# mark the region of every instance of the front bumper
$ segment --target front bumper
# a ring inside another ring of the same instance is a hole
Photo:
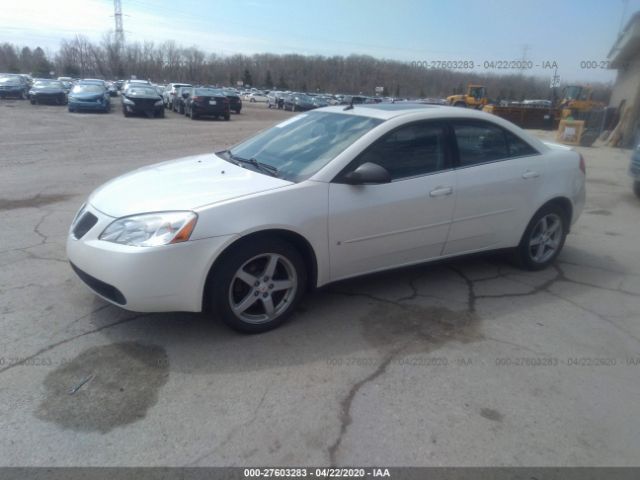
[[[31,99],[37,102],[48,103],[65,103],[66,99],[66,94],[62,93],[54,93],[48,94],[40,93],[36,93],[31,95]]]
[[[77,274],[93,292],[108,301],[129,310],[143,312],[189,311],[198,312],[202,310],[203,292],[209,270],[215,259],[235,236],[222,236],[157,247],[137,247],[117,244],[97,239],[100,234],[115,218],[105,215],[88,204],[86,210],[98,218],[97,223],[78,240],[70,232],[67,241],[67,256]]]
[[[20,98],[23,94],[24,90],[22,89],[3,89],[5,90],[0,90],[0,98]]]
[[[127,112],[134,114],[157,115],[164,111],[164,104],[156,106],[154,104],[148,105],[136,105],[125,104],[123,105]]]
[[[80,110],[101,111],[107,111],[110,107],[110,103],[106,102],[84,101],[75,100],[67,102],[70,109]]]

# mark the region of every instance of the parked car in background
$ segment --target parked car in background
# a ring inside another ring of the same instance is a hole
[[[112,97],[116,97],[118,94],[118,90],[114,83],[115,82],[106,82],[107,89],[110,96]]]
[[[636,196],[640,199],[640,145],[639,143],[632,155],[631,163],[629,171],[630,176],[633,178],[633,189]]]
[[[267,95],[261,92],[252,92],[245,98],[251,103],[262,102],[260,103],[267,102],[267,99],[268,101]]]
[[[36,79],[29,91],[29,98],[32,105],[43,103],[53,103],[59,105],[67,105],[67,92],[63,83],[63,82],[56,80],[40,79]]]
[[[68,112],[85,111],[97,111],[107,113],[110,111],[110,96],[105,87],[97,83],[80,81],[72,89],[68,96]]]
[[[190,87],[180,87],[176,89],[176,92],[173,98],[173,111],[181,114],[185,114],[185,102],[189,95],[193,87],[189,86]]]
[[[108,87],[106,81],[102,79],[98,79],[86,78],[79,81],[83,83],[84,84],[94,84],[102,86],[104,89],[108,91]]]
[[[277,98],[278,98],[279,91],[270,91],[267,95],[267,107],[271,109],[272,108],[278,108],[278,102]]]
[[[126,80],[123,84],[121,88],[121,90],[125,90],[130,87],[128,86],[137,85],[146,85],[148,86],[152,84],[147,80],[141,79],[129,79],[131,80]]]
[[[564,146],[544,143],[511,123],[493,115],[470,109],[410,104],[382,104],[352,108],[328,107],[289,119],[229,149],[146,167],[112,180],[93,192],[77,214],[67,237],[67,255],[75,272],[93,291],[116,306],[143,312],[211,310],[234,329],[255,333],[275,328],[294,312],[306,290],[364,274],[497,249],[511,249],[518,264],[527,270],[541,270],[553,263],[563,247],[567,234],[585,206],[585,163],[580,154]]]
[[[180,83],[169,83],[166,87],[163,96],[164,101],[166,109],[174,110],[174,99],[178,88],[185,87],[192,87],[192,84]]]
[[[230,110],[235,112],[237,114],[241,113],[242,107],[242,102],[241,98],[239,94],[236,90],[230,89],[222,89],[229,100],[229,104]]]
[[[28,94],[29,88],[28,84],[16,76],[10,76],[0,77],[0,98],[17,98],[26,100],[28,98]]]
[[[121,99],[123,115],[126,117],[136,114],[143,114],[150,118],[155,117],[164,117],[164,104],[162,96],[158,92],[155,87],[151,85],[133,84],[121,93]]]
[[[368,97],[360,95],[344,95],[339,103],[343,105],[358,104],[363,104],[367,103]]]
[[[296,93],[286,96],[283,105],[284,110],[289,110],[293,112],[298,111],[305,111],[313,109],[317,107],[314,105],[312,97],[306,94],[299,93]]]
[[[229,99],[223,90],[205,87],[192,87],[187,97],[184,102],[185,115],[194,120],[200,117],[210,116],[216,119],[221,117],[225,120],[230,120],[230,103]]]
[[[315,108],[320,108],[324,107],[329,106],[329,98],[321,95],[316,95],[312,97],[311,96],[312,102]]]

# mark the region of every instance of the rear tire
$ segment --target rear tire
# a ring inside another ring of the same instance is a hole
[[[277,327],[289,318],[304,294],[307,279],[304,261],[299,252],[289,243],[273,238],[267,238],[261,241],[247,242],[234,248],[223,256],[215,268],[215,272],[208,287],[211,294],[213,311],[217,313],[226,324],[236,330],[246,333],[261,333]]]
[[[639,199],[640,197],[640,181],[634,181],[633,190],[635,194]]]
[[[514,252],[514,261],[521,268],[534,271],[544,269],[554,262],[564,245],[569,227],[569,220],[564,209],[554,204],[543,207],[535,214],[529,223],[523,235],[519,245]]]
[[[226,113],[223,118],[224,118],[225,121],[229,121],[230,119],[230,113]]]

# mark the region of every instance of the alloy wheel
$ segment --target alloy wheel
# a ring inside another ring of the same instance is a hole
[[[563,232],[563,225],[561,217],[555,213],[550,213],[541,217],[531,232],[529,243],[529,254],[532,260],[537,263],[543,263],[549,260],[556,252],[561,245]]]
[[[295,298],[298,287],[298,280],[296,270],[291,261],[282,255],[274,253],[266,253],[255,256],[247,261],[236,271],[229,285],[228,299],[231,310],[238,318],[247,323],[256,324],[273,321],[284,312]]]

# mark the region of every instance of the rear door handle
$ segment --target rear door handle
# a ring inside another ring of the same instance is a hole
[[[454,189],[450,186],[438,186],[433,190],[428,193],[432,197],[438,197],[442,196],[451,195]]]
[[[535,171],[530,170],[526,170],[522,175],[522,178],[525,179],[530,179],[539,177],[539,173]]]

